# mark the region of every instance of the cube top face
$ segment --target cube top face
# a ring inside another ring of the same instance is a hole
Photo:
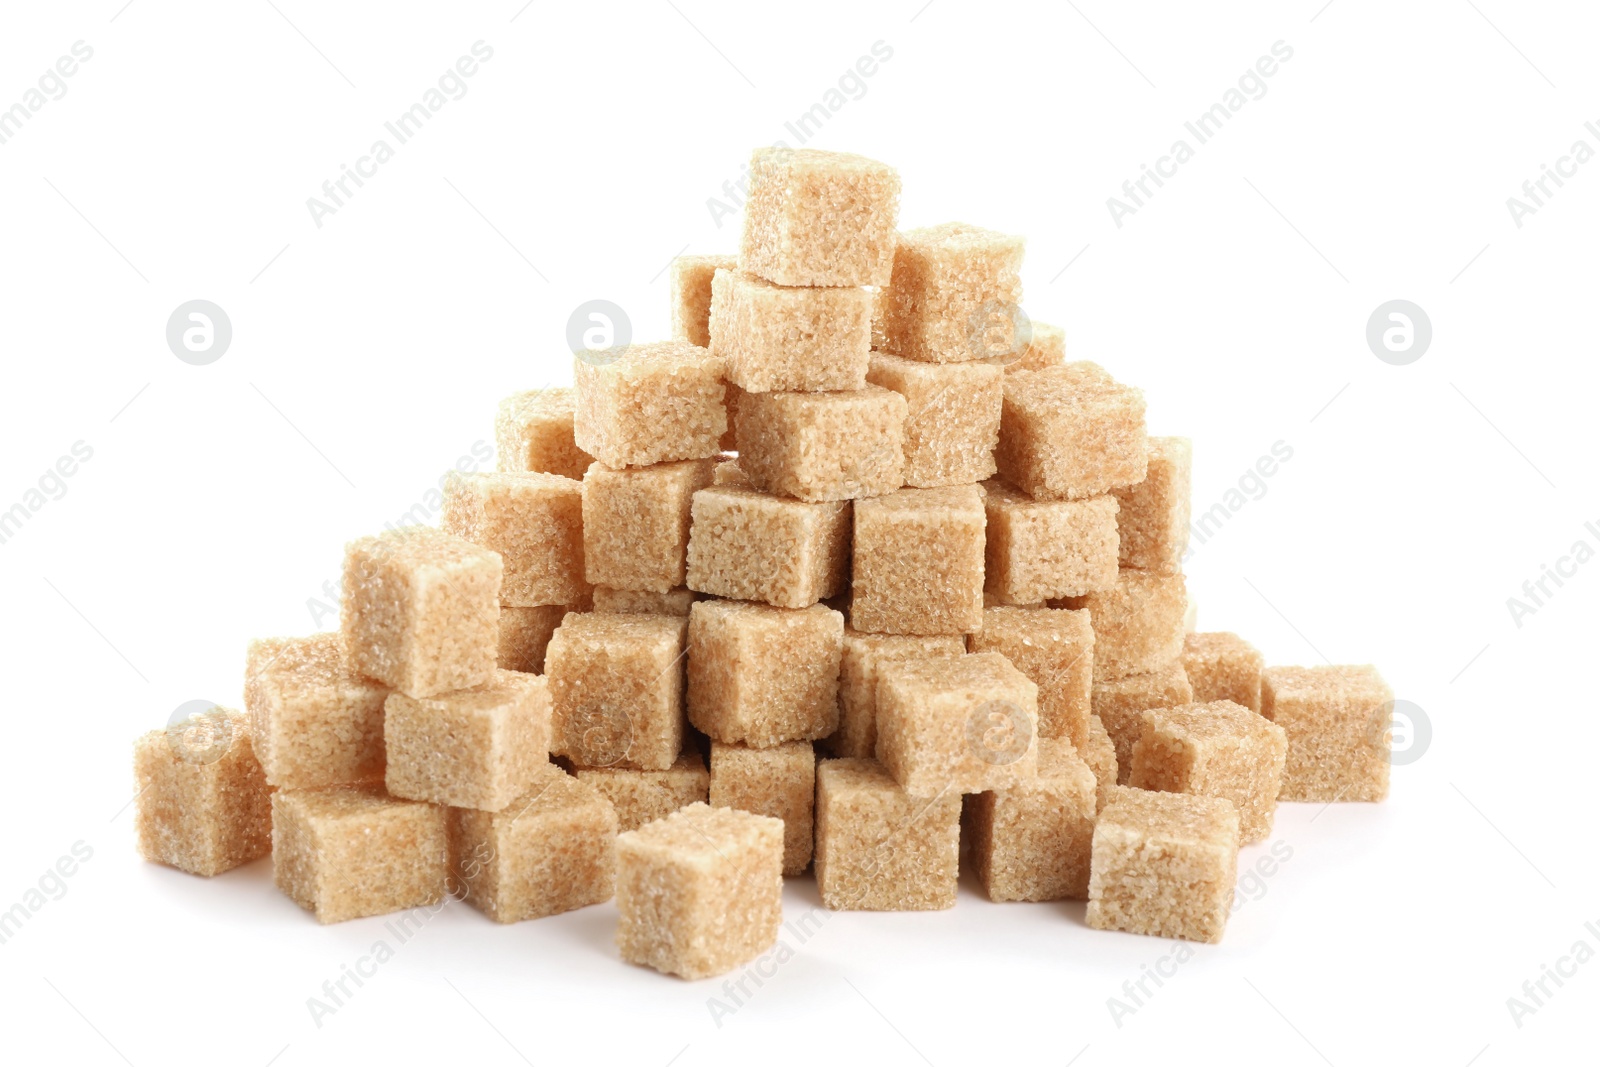
[[[870,384],[859,390],[846,392],[748,393],[741,399],[737,422],[741,470],[757,487],[810,502],[845,500],[887,494],[903,485],[906,401],[900,394]]]
[[[1192,663],[1202,669],[1216,669],[1224,664],[1245,666],[1254,665],[1258,673],[1264,666],[1264,658],[1259,650],[1237,634],[1220,632],[1192,632],[1185,634],[1184,653],[1185,665]]]
[[[581,810],[600,809],[611,810],[610,802],[594,786],[567,773],[554,764],[546,763],[537,771],[527,792],[516,798],[501,811],[493,814],[496,820],[516,824],[533,822],[551,816]]]
[[[1368,665],[1336,665],[1315,667],[1288,666],[1267,668],[1263,675],[1263,714],[1274,717],[1267,712],[1269,694],[1271,707],[1291,713],[1309,706],[1349,706],[1364,708],[1393,700],[1392,691],[1374,666]]]
[[[840,286],[887,285],[892,267],[901,179],[892,167],[857,155],[802,148],[758,148],[753,155],[738,267],[778,284],[792,286]]]
[[[1221,798],[1184,793],[1156,792],[1124,786],[1114,786],[1096,829],[1104,827],[1108,835],[1128,841],[1142,841],[1146,846],[1215,849],[1236,851],[1239,831],[1238,812],[1231,802]]]
[[[547,693],[547,683],[543,676],[501,669],[496,671],[493,680],[486,684],[428,698],[411,698],[401,694],[394,694],[398,703],[415,707],[420,714],[448,715],[462,722],[490,722],[495,715]]]
[[[1068,738],[1039,738],[1037,782],[1059,790],[1063,788],[1075,795],[1093,799],[1097,789],[1097,780],[1093,771]],[[1025,781],[1023,789],[1029,785]]]
[[[682,639],[684,622],[681,617],[647,614],[570,612],[564,618],[559,633],[567,640],[581,642],[585,650],[597,650],[607,643],[617,641],[651,648],[663,652],[671,650],[676,656],[675,646]]]
[[[728,425],[724,380],[727,363],[704,348],[681,341],[634,344],[608,362],[575,358],[576,407],[573,438],[579,447],[610,468],[645,466],[675,460],[710,458],[717,454]]]
[[[1254,712],[1231,701],[1220,700],[1211,702],[1184,704],[1170,707],[1150,709],[1144,713],[1147,728],[1153,736],[1167,743],[1184,746],[1195,752],[1214,751],[1221,747],[1246,741],[1265,742],[1272,738],[1283,739],[1283,729]]]
[[[997,652],[978,652],[960,656],[911,659],[881,664],[879,668],[880,692],[886,687],[892,692],[901,693],[920,701],[950,698],[968,700],[1017,695],[1019,704],[1025,702],[1030,694],[1036,698],[1037,686],[1013,666],[1008,658]]]
[[[295,816],[313,826],[327,828],[335,827],[348,821],[380,820],[397,812],[403,812],[421,805],[415,802],[387,797],[382,787],[353,785],[317,789],[282,791],[275,795],[275,801]]]
[[[1145,480],[1148,460],[1145,436],[1145,401],[1141,390],[1120,384],[1095,363],[1079,362],[1041,370],[1007,373],[1004,378],[1001,434],[995,460],[1002,476],[1037,499],[1082,499]]]
[[[970,256],[984,256],[989,273],[1020,269],[1025,243],[1024,237],[999,232],[963,222],[954,221],[927,227],[912,229],[899,235],[900,244],[919,256],[936,263],[958,265],[965,263]]]
[[[713,869],[728,859],[728,853],[746,849],[758,850],[771,849],[780,862],[774,864],[774,874],[781,870],[782,820],[733,809],[716,807],[697,801],[619,838],[619,846],[634,854],[651,857],[656,861],[688,865],[696,868]]]
[[[1058,326],[1032,320],[1029,324],[1029,336],[1027,344],[1019,350],[984,357],[980,362],[1000,367],[1007,372],[1041,370],[1064,363],[1065,347],[1064,329]]]
[[[360,538],[350,543],[346,550],[347,576],[353,566],[357,571],[357,577],[369,581],[391,582],[411,593],[421,595],[440,584],[457,583],[466,589],[488,584],[488,576],[494,573],[497,596],[502,561],[498,553],[474,544],[461,537],[428,527],[405,527],[377,535]]]
[[[976,484],[929,488],[907,488],[882,497],[856,504],[858,516],[865,514],[869,521],[898,522],[920,522],[943,519],[947,514],[953,518],[981,521],[984,492]]]
[[[277,700],[283,700],[385,692],[383,686],[353,673],[348,665],[343,633],[335,631],[300,637],[259,639],[251,642],[247,654],[246,678],[268,684]]]
[[[143,757],[154,762],[186,765],[195,768],[212,768],[204,775],[212,777],[225,768],[217,765],[226,759],[251,751],[252,733],[249,717],[236,710],[215,706],[182,722],[171,723],[165,729],[150,731],[139,738],[136,747]]]

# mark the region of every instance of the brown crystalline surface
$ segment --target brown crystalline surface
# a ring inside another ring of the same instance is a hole
[[[710,328],[710,351],[727,360],[728,380],[746,392],[860,390],[865,384],[871,339],[871,295],[865,288],[786,287],[738,271],[719,271],[714,279]]]
[[[799,393],[748,393],[742,398],[737,419],[740,469],[756,487],[809,502],[832,501],[881,496],[900,488],[904,481],[905,399],[897,393],[872,385],[853,392]]]
[[[900,394],[907,402],[904,449],[905,461],[904,483],[918,488],[972,483],[985,479],[995,472],[993,453],[998,440],[1001,399],[1001,371],[981,363],[930,364],[881,353],[872,354],[867,381]]]
[[[1179,573],[1188,545],[1190,517],[1192,447],[1190,439],[1179,437],[1148,437],[1147,442],[1147,471],[1144,481],[1112,491],[1121,505],[1117,519],[1120,565],[1169,575]]]
[[[446,532],[500,554],[505,572],[500,595],[502,604],[523,607],[578,604],[591,594],[585,578],[584,485],[570,478],[546,473],[451,473],[445,481],[441,525]]]
[[[941,910],[955,905],[958,874],[961,794],[949,790],[932,801],[905,793],[882,766],[870,759],[823,760],[817,768],[816,840],[814,864],[817,886],[825,907],[834,910],[892,911]]]
[[[1229,700],[1259,713],[1261,706],[1261,687],[1264,659],[1260,651],[1236,634],[1226,632],[1186,633],[1182,656],[1183,668],[1193,691],[1193,699],[1197,702]]]
[[[135,828],[139,852],[144,859],[210,878],[266,854],[271,848],[271,791],[253,752],[250,720],[238,711],[214,707],[209,712],[143,735],[134,746],[136,798]]]
[[[758,957],[775,944],[782,919],[783,824],[780,820],[736,810],[696,803],[617,838],[618,869],[615,899],[619,917],[615,940],[624,960],[690,979],[721,974]]]
[[[666,770],[676,761],[683,744],[683,654],[686,619],[666,615],[568,613],[547,648],[546,673],[552,700],[551,753],[569,758],[580,766],[603,767],[621,763],[647,769]]]
[[[972,856],[978,879],[992,901],[1040,901],[1088,898],[1091,849],[1097,809],[1095,776],[1068,739],[1040,739],[1037,777],[1002,789],[975,794],[966,802],[966,826],[972,837]]]
[[[1228,801],[1214,797],[1152,792],[1118,786],[1098,819],[1093,836],[1091,877],[1086,921],[1091,928],[1215,943],[1221,939],[1233,900],[1239,842],[1239,815]]]
[[[715,807],[730,807],[783,820],[784,830],[783,874],[790,876],[801,874],[811,862],[813,846],[813,811],[815,792],[815,754],[809,741],[789,742],[765,749],[713,741],[711,748],[709,803]]]
[[[308,788],[382,780],[384,772],[383,709],[388,687],[358,675],[348,666],[342,634],[334,632],[302,637],[254,640],[249,647],[244,690],[246,708],[251,718],[251,744],[269,783],[280,788]]]
[[[557,914],[611,899],[615,887],[618,817],[611,804],[596,789],[572,777],[553,764],[544,763],[530,782],[528,791],[497,813],[459,808],[450,810],[454,873],[465,899],[497,922],[510,923]]]
[[[995,478],[985,484],[986,542],[986,590],[1004,603],[1024,605],[1112,589],[1116,584],[1118,568],[1118,501],[1114,496],[1104,495],[1076,501],[1036,500]]]
[[[676,257],[671,264],[669,274],[670,296],[673,339],[702,347],[709,347],[709,321],[711,309],[713,276],[720,269],[732,270],[736,263],[736,256],[689,255]]]
[[[588,582],[613,588],[665,593],[685,583],[692,494],[710,484],[716,460],[704,459],[665,463],[643,468],[614,470],[598,463],[591,466],[582,481],[582,512],[583,564]]]
[[[577,779],[594,787],[612,804],[617,814],[620,831],[625,832],[662,818],[688,804],[709,799],[709,773],[698,751],[685,752],[668,770],[649,771],[616,766],[603,768],[576,768],[573,773]]]
[[[694,591],[684,587],[661,592],[609,588],[605,586],[595,586],[593,609],[596,613],[656,614],[686,617],[692,605],[699,597]]]
[[[1122,567],[1112,588],[1079,597],[1067,598],[1051,605],[1089,610],[1096,637],[1094,674],[1097,681],[1158,670],[1178,659],[1182,652],[1185,630],[1184,621],[1188,603],[1184,575],[1178,574],[1167,576]]]
[[[861,632],[848,627],[844,631],[839,673],[839,726],[828,742],[833,755],[841,757],[870,758],[874,756],[877,736],[877,709],[876,692],[878,667],[885,663],[936,656],[960,656],[967,650],[962,635],[891,635]]]
[[[1015,372],[1004,375],[1001,425],[996,457],[998,472],[1010,483],[1037,499],[1082,499],[1142,481],[1146,475],[1145,403],[1141,390],[1115,382],[1098,364],[1078,362],[1038,371]]]
[[[1255,712],[1227,700],[1150,710],[1144,714],[1143,732],[1133,748],[1129,784],[1134,788],[1221,797],[1233,803],[1239,814],[1241,843],[1264,840],[1270,833],[1282,779],[1287,740],[1283,729]]]
[[[1119,770],[1117,753],[1114,744],[1103,723],[1096,715],[1090,714],[1086,738],[1077,747],[1079,753],[1095,775],[1097,786],[1097,810],[1104,807],[1117,784]]]
[[[413,696],[424,697],[491,681],[498,656],[498,620],[503,571],[500,554],[441,531],[423,527],[407,527],[351,542],[346,548],[343,580],[341,626],[350,663],[357,672]]]
[[[838,594],[845,585],[850,559],[851,505],[846,502],[808,503],[750,489],[719,485],[694,493],[686,585],[697,592],[744,600],[759,600],[779,607],[802,608]]]
[[[498,407],[495,429],[498,470],[506,472],[531,471],[551,473],[579,480],[593,459],[576,445],[574,437],[575,390],[568,388],[546,388],[516,393],[503,400]]]
[[[894,256],[900,180],[894,168],[860,156],[812,149],[775,146],[753,152],[738,268],[774,283],[789,286],[883,286],[889,283]]]
[[[688,630],[687,708],[691,724],[717,741],[767,747],[789,741],[808,741],[829,736],[838,725],[837,684],[844,627],[843,615],[821,604],[798,610],[740,601],[705,600],[691,607]]]
[[[1262,677],[1261,714],[1286,730],[1288,746],[1281,798],[1287,801],[1381,801],[1388,795],[1393,692],[1374,667],[1367,665],[1267,668]]]
[[[893,270],[885,298],[886,350],[905,358],[934,363],[952,363],[1005,355],[1018,350],[1017,326],[1026,319],[1020,312],[1023,238],[956,222],[900,233],[894,256]]]
[[[1180,661],[1174,660],[1157,670],[1125,676],[1117,679],[1094,681],[1091,693],[1091,712],[1102,724],[1114,744],[1118,768],[1118,781],[1126,785],[1131,771],[1132,750],[1143,731],[1144,712],[1154,708],[1169,707],[1191,703],[1195,698]]]
[[[991,651],[1004,654],[1011,663],[1038,686],[1038,726],[1040,738],[1065,738],[1074,743],[1081,743],[1087,734],[1091,705],[1094,636],[1087,612],[1060,609],[1030,608],[1001,606],[984,609],[982,629],[968,637],[968,646],[972,652]]]
[[[724,384],[725,361],[703,348],[681,341],[634,344],[617,356],[579,356],[574,363],[576,390],[574,433],[578,446],[609,467],[618,468],[716,456],[728,426]]]
[[[1007,372],[1039,370],[1063,364],[1065,356],[1065,342],[1063,327],[1033,321],[1029,323],[1028,341],[1021,351],[1006,351],[999,354],[984,357],[979,362],[1000,367]]]
[[[551,708],[548,683],[544,677],[501,670],[491,684],[418,700],[395,692],[386,701],[384,736],[387,755],[386,787],[391,796],[465,808],[499,811],[529,790],[536,774],[548,764]]]
[[[855,507],[852,590],[850,624],[856,630],[874,632],[912,634],[971,633],[982,627],[985,524],[982,490],[975,485],[928,489],[905,489],[878,499],[857,501]]]
[[[272,847],[275,884],[325,924],[440,903],[446,894],[449,869],[447,809],[436,805],[389,798],[377,787],[338,787],[318,790],[279,790],[272,797]]]
[[[538,674],[543,672],[545,654],[550,638],[561,622],[569,608],[560,604],[535,607],[501,607],[499,624],[498,665],[500,669]]]

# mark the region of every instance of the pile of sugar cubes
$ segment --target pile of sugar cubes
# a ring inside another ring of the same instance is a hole
[[[854,154],[775,148],[755,152],[739,256],[682,256],[671,267],[674,340],[577,355],[574,386],[512,395],[497,411],[498,472],[452,475],[439,529],[414,527],[358,539],[346,548],[339,632],[256,641],[248,650],[243,713],[216,708],[137,742],[138,840],[146,858],[208,877],[271,852],[276,885],[324,923],[464,899],[500,923],[543,917],[615,898],[622,958],[691,979],[725,972],[771,949],[780,929],[782,880],[812,870],[827,908],[887,911],[951,908],[963,858],[992,901],[1086,900],[1089,927],[1217,942],[1230,913],[1239,847],[1269,835],[1277,801],[1381,801],[1388,791],[1390,690],[1371,666],[1275,667],[1233,633],[1195,633],[1181,565],[1189,532],[1190,441],[1146,435],[1144,396],[1091,362],[1064,362],[1063,331],[1020,314],[1023,239],[956,222],[896,233],[897,171]]]

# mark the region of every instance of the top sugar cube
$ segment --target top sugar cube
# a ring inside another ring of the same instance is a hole
[[[885,332],[888,351],[905,358],[934,363],[953,363],[1016,353],[1027,344],[1018,345],[1017,326],[1022,322],[1020,269],[1024,250],[1024,239],[961,223],[948,223],[901,233],[895,252],[892,277],[885,295]]]
[[[574,367],[576,394],[574,436],[577,446],[611,469],[717,456],[728,425],[724,386],[725,360],[696,345],[674,341],[632,345],[614,358],[590,354],[577,356]]]
[[[1096,363],[1078,362],[1045,370],[1005,375],[999,444],[995,459],[1001,476],[1036,499],[1082,499],[1143,481],[1148,473],[1143,391],[1117,382]]]
[[[894,255],[900,177],[893,167],[853,154],[773,146],[754,151],[738,268],[784,286],[838,286],[885,285],[889,282]]]

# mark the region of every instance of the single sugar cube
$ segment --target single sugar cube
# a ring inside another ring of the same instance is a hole
[[[1007,372],[1040,370],[1063,364],[1065,359],[1064,331],[1062,327],[1031,320],[1028,327],[1026,342],[1020,350],[1004,351],[998,354],[985,357],[978,362],[998,366]]]
[[[665,593],[685,583],[692,496],[710,483],[716,461],[708,459],[665,463],[643,468],[614,470],[596,462],[583,477],[581,509],[585,576],[589,582],[614,588]]]
[[[925,363],[883,353],[872,354],[866,381],[899,394],[907,401],[904,450],[905,462],[904,483],[917,488],[976,483],[995,473],[994,450],[998,441],[1001,400],[1001,370],[977,362],[942,365]]]
[[[578,766],[603,767],[621,763],[644,769],[666,770],[677,760],[684,738],[683,684],[686,619],[662,615],[569,613],[553,636],[546,654],[546,674],[552,699],[551,753],[569,758]]]
[[[617,840],[617,944],[623,959],[691,980],[721,974],[758,957],[775,944],[782,919],[783,824],[780,820],[737,810],[696,803],[641,828],[621,834]]]
[[[1215,797],[1125,789],[1118,789],[1098,817],[1093,836],[1090,886],[1086,920],[1090,928],[1217,943],[1222,937],[1233,900],[1239,843],[1239,817],[1231,802]]]
[[[1066,599],[1052,605],[1089,610],[1095,634],[1095,679],[1106,680],[1162,669],[1181,657],[1185,632],[1184,617],[1188,601],[1183,574],[1162,575],[1122,567],[1112,588]]]
[[[832,753],[837,757],[873,758],[876,749],[877,731],[877,672],[881,664],[938,656],[960,656],[966,651],[966,640],[960,635],[891,635],[861,632],[848,627],[844,631],[839,673],[839,726],[828,742]]]
[[[1285,729],[1288,746],[1280,799],[1332,803],[1338,801],[1382,801],[1389,789],[1391,729],[1394,700],[1392,690],[1372,665],[1310,667],[1270,667],[1262,674],[1261,715]]]
[[[850,617],[851,627],[863,631],[909,634],[970,633],[982,628],[985,522],[982,490],[976,485],[925,489],[904,489],[882,498],[858,501],[854,507],[854,538]]]
[[[1017,351],[1017,326],[1026,321],[1019,309],[1022,293],[1020,273],[1024,250],[1024,238],[956,222],[904,232],[898,236],[886,298],[886,349],[905,358],[934,363],[964,362]]]
[[[389,688],[357,674],[348,666],[342,634],[332,632],[303,637],[257,640],[249,646],[244,690],[245,706],[251,720],[251,742],[269,784],[279,788],[306,788],[381,781],[384,774],[384,704]]]
[[[386,787],[391,796],[463,808],[499,811],[528,791],[536,774],[548,764],[551,711],[549,688],[545,677],[501,670],[490,684],[421,700],[394,693],[386,701],[384,737],[387,754]]]
[[[713,807],[729,807],[782,820],[784,831],[783,873],[787,876],[800,875],[811,862],[813,847],[813,812],[815,792],[815,754],[810,742],[790,742],[763,749],[713,741],[711,748],[709,801]]]
[[[972,652],[990,651],[1000,653],[1038,686],[1038,729],[1040,738],[1065,738],[1075,744],[1085,739],[1091,707],[1094,636],[1087,612],[1056,609],[1001,606],[984,610],[982,629],[968,637],[968,646]]]
[[[341,627],[351,665],[360,673],[416,698],[487,683],[493,678],[498,656],[498,626],[503,570],[501,555],[448,533],[423,527],[407,527],[350,542],[345,554]]]
[[[844,627],[843,615],[821,604],[797,610],[732,600],[703,600],[692,606],[688,626],[687,706],[690,723],[716,741],[768,747],[785,742],[820,739],[832,733],[838,725],[837,685]]]
[[[728,380],[746,392],[860,390],[865,385],[871,340],[871,294],[864,288],[787,287],[746,273],[721,269],[714,279],[710,325],[710,351],[727,361]]]
[[[831,910],[914,911],[948,909],[956,903],[962,795],[950,790],[932,799],[910,796],[879,763],[870,759],[823,760],[817,768],[816,837],[814,865],[817,886],[824,905]]]
[[[272,850],[275,883],[285,894],[325,924],[438,904],[445,898],[451,866],[446,807],[391,798],[378,787],[346,786],[314,790],[280,790],[272,796]]]
[[[676,341],[633,345],[613,359],[575,358],[574,374],[576,386],[574,433],[578,446],[609,467],[647,466],[670,461],[711,458],[717,454],[728,426],[723,381],[726,363],[702,347]]]
[[[627,832],[664,817],[688,804],[707,801],[709,794],[709,775],[701,755],[693,750],[683,753],[668,770],[654,771],[615,766],[602,768],[576,768],[574,774],[577,779],[592,786],[612,804],[617,814],[620,832]]]
[[[615,889],[618,817],[610,802],[595,789],[546,762],[529,782],[528,791],[497,812],[459,808],[450,809],[454,873],[466,900],[497,922],[511,923],[558,914],[611,899]]]
[[[1120,504],[1117,520],[1120,565],[1169,575],[1179,573],[1188,547],[1190,516],[1192,447],[1189,439],[1180,437],[1148,437],[1146,476],[1140,483],[1112,490]]]
[[[1133,748],[1143,731],[1144,713],[1150,709],[1176,706],[1193,703],[1194,695],[1180,661],[1174,661],[1157,670],[1125,676],[1114,680],[1095,680],[1091,692],[1091,712],[1104,726],[1115,747],[1119,783],[1126,784],[1130,775]]]
[[[669,269],[672,333],[673,340],[682,341],[704,348],[710,344],[709,320],[711,312],[714,274],[719,270],[732,270],[736,264],[736,255],[689,255],[675,257]]]
[[[532,472],[452,474],[445,481],[441,526],[448,533],[498,553],[503,560],[504,576],[500,595],[502,604],[523,607],[577,604],[591,594],[585,576],[584,484],[559,475]]]
[[[966,817],[976,874],[991,901],[1087,900],[1092,840],[1096,818],[1097,779],[1067,738],[1039,739],[1038,777],[1002,789],[973,794],[966,803]]]
[[[1109,494],[1080,500],[1036,500],[996,479],[985,484],[986,543],[986,590],[1003,603],[1027,605],[1114,588],[1118,571],[1118,500]]]
[[[1261,710],[1262,677],[1265,661],[1260,651],[1236,634],[1226,632],[1190,633],[1185,634],[1182,658],[1182,665],[1193,692],[1194,701],[1200,703],[1228,700],[1257,712]]]
[[[687,617],[692,605],[699,597],[693,590],[683,587],[661,592],[610,588],[605,586],[595,586],[593,610],[598,613],[627,614],[654,614]]]
[[[854,392],[800,393],[748,393],[742,398],[738,416],[739,466],[758,488],[811,502],[832,501],[879,496],[895,491],[903,484],[906,400],[898,394],[874,385]]]
[[[546,388],[516,393],[501,402],[497,412],[495,431],[498,470],[506,472],[534,471],[555,474],[580,480],[593,458],[577,446],[574,437],[575,391],[569,388]]]
[[[271,849],[271,789],[253,752],[250,719],[236,710],[216,708],[144,735],[135,743],[136,831],[139,852],[145,859],[207,878],[266,855]]]
[[[1104,807],[1118,782],[1118,762],[1116,750],[1108,731],[1098,716],[1091,714],[1085,740],[1077,746],[1079,753],[1095,775],[1097,785],[1096,796],[1096,811]]]
[[[543,672],[546,650],[551,637],[569,609],[562,605],[547,605],[535,607],[501,607],[499,627],[498,664],[500,669],[538,674]]]
[[[1081,499],[1140,482],[1146,477],[1145,402],[1141,390],[1117,383],[1103,369],[1093,363],[1079,362],[1037,371],[1015,372],[1004,376],[1001,425],[996,457],[998,471],[1006,480],[1037,499]]]
[[[932,797],[945,792],[966,793],[1006,787],[1035,776],[1038,750],[1038,686],[998,652],[979,652],[953,658],[938,657],[885,664],[879,668],[878,687],[877,758],[900,785],[913,796]]]
[[[838,594],[845,587],[850,559],[851,531],[851,505],[845,502],[808,503],[745,488],[726,486],[706,488],[694,494],[686,582],[690,589],[715,596],[765,602],[779,607],[802,608]]]
[[[1287,743],[1285,730],[1255,712],[1226,700],[1150,710],[1144,714],[1143,732],[1133,748],[1129,785],[1140,789],[1221,797],[1231,802],[1238,811],[1241,843],[1261,842],[1270,834],[1283,775]]]
[[[883,286],[889,282],[894,255],[900,179],[893,167],[854,154],[775,146],[756,149],[752,157],[738,267],[774,283],[789,286]]]

